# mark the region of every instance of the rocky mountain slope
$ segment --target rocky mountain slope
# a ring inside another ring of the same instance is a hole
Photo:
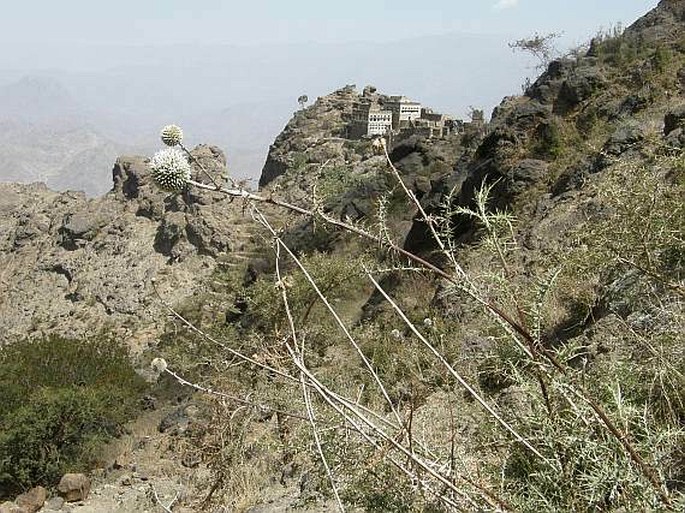
[[[283,199],[320,213],[312,219],[264,207],[278,234],[308,264],[387,387],[389,407],[349,344],[293,266],[282,263],[283,278],[273,276],[273,239],[245,216],[245,204],[211,192],[160,193],[151,186],[145,158],[121,157],[113,168],[114,190],[93,201],[78,193],[52,193],[41,185],[0,185],[0,343],[51,332],[77,336],[104,330],[118,333],[134,351],[155,350],[205,386],[229,394],[211,404],[195,424],[186,404],[165,407],[183,427],[167,437],[141,427],[127,457],[145,462],[144,474],[171,496],[174,487],[159,469],[192,474],[185,482],[196,494],[182,498],[179,508],[202,510],[223,504],[238,511],[291,511],[333,508],[328,478],[303,420],[306,406],[299,389],[280,382],[272,371],[297,372],[289,360],[289,316],[282,310],[282,290],[290,296],[307,359],[316,377],[366,408],[377,408],[379,422],[392,422],[392,408],[407,421],[395,439],[429,445],[435,465],[472,480],[462,482],[469,504],[451,495],[442,503],[383,459],[394,447],[386,438],[368,447],[349,429],[336,431],[342,419],[316,402],[323,444],[345,501],[358,511],[448,511],[449,500],[491,511],[623,511],[682,507],[685,472],[682,450],[682,343],[685,212],[683,208],[685,121],[685,1],[666,0],[619,36],[598,38],[578,55],[554,61],[524,95],[504,98],[483,135],[455,134],[430,140],[414,136],[389,144],[389,158],[428,216],[420,215],[371,141],[346,139],[345,127],[359,94],[349,86],[323,97],[293,117],[271,148],[260,180],[262,197]],[[498,427],[416,341],[414,331],[396,320],[393,307],[361,277],[358,261],[370,267],[407,316],[492,406],[546,455],[541,463],[507,436],[496,435]],[[154,507],[129,460],[114,472],[101,474],[102,485],[83,511],[115,507],[115,493],[124,497],[128,508]],[[197,324],[271,371],[252,370],[169,319],[152,286],[170,303],[187,307]],[[382,245],[389,240],[444,271],[437,279]],[[381,234],[371,242],[326,226],[326,217]],[[224,160],[217,148],[202,146],[193,151],[215,174],[223,171]],[[175,449],[193,472],[161,464]],[[426,222],[434,219],[447,250],[438,245]],[[601,415],[620,424],[615,433],[605,429]],[[487,209],[478,200],[484,184],[490,188]],[[627,445],[646,456],[642,462],[621,448]],[[138,491],[117,492],[107,486],[131,487]],[[656,467],[655,487],[647,470]],[[160,413],[151,422],[161,427]]]
[[[202,278],[209,276],[223,256],[239,253],[249,237],[243,228],[245,224],[240,209],[208,194],[193,194],[169,197],[154,188],[150,183],[147,159],[140,157],[121,157],[113,167],[113,191],[99,198],[89,199],[81,192],[56,193],[41,185],[0,184],[0,208],[2,212],[0,248],[2,266],[0,313],[3,343],[24,336],[35,336],[50,332],[73,336],[113,329],[130,341],[132,347],[143,347],[158,335],[167,314],[153,295],[152,282],[156,279],[157,289],[166,300],[175,303],[203,287]],[[223,154],[214,147],[200,146],[194,152],[202,162],[218,172],[226,166]]]

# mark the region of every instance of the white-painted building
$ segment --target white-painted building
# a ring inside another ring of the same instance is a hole
[[[413,101],[406,97],[402,96],[391,96],[385,103],[386,107],[390,109],[394,114],[393,121],[393,127],[398,128],[402,122],[409,122],[417,120],[421,117],[422,109],[421,103]]]
[[[374,135],[383,135],[392,130],[393,112],[388,110],[381,110],[379,107],[378,109],[369,110],[367,135],[373,136]]]
[[[353,115],[353,119],[355,127],[354,132],[357,136],[365,135],[370,136],[386,135],[393,127],[393,112],[382,108],[376,103],[360,103],[355,109]]]

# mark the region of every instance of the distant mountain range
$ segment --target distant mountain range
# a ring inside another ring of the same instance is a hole
[[[463,116],[470,105],[490,110],[501,97],[516,88],[527,72],[525,58],[512,54],[503,39],[491,36],[446,35],[379,44],[286,45],[242,48],[229,46],[119,47],[83,47],[46,49],[46,53],[24,68],[0,69],[0,181],[45,181],[52,189],[79,188],[91,195],[104,193],[110,188],[112,162],[121,153],[151,154],[159,145],[157,134],[160,127],[169,123],[180,124],[186,132],[188,145],[203,143],[216,144],[226,151],[231,172],[241,178],[258,178],[270,144],[298,106],[295,98],[304,93],[312,99],[348,83],[373,84],[384,90],[413,97],[436,110]]]

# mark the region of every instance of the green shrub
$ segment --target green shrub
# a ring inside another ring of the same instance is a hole
[[[658,46],[652,58],[653,65],[656,70],[661,73],[667,71],[669,65],[672,60],[672,55],[668,48],[662,46]]]
[[[35,341],[24,341],[11,344],[0,351],[0,436],[0,494],[10,494],[37,484],[50,485],[66,471],[83,469],[93,462],[98,444],[120,433],[122,425],[133,415],[140,396],[145,388],[144,381],[134,371],[128,359],[126,350],[122,344],[102,337],[84,340],[72,340],[54,336]]]
[[[323,294],[331,301],[337,303],[355,295],[362,282],[363,259],[359,258],[354,259],[321,253],[314,253],[302,257],[302,263],[308,270]],[[287,329],[285,309],[280,299],[281,291],[275,284],[274,276],[265,276],[257,281],[246,291],[245,300],[248,306],[244,323],[253,329],[270,330]],[[297,269],[291,269],[290,272],[284,272],[284,284],[288,289],[294,319],[299,323],[306,323],[310,321],[314,324],[332,327],[332,320],[304,275]]]
[[[556,120],[542,125],[538,128],[537,146],[534,149],[534,153],[541,158],[553,159],[559,158],[563,151],[564,139],[561,126],[559,121]]]

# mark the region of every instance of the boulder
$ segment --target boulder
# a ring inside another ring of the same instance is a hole
[[[548,174],[548,165],[545,161],[534,159],[524,159],[520,161],[507,172],[506,171],[507,182],[506,186],[507,192],[513,196],[517,196],[523,192],[534,183],[539,182]]]
[[[29,491],[20,495],[15,499],[15,503],[30,513],[34,513],[41,509],[47,498],[47,491],[43,486],[39,486],[29,490]]]
[[[556,181],[553,185],[551,191],[553,196],[557,196],[564,193],[572,190],[579,189],[583,186],[592,170],[592,162],[585,159],[572,166],[567,168],[561,173]]]
[[[613,156],[617,156],[622,154],[643,140],[645,136],[642,127],[634,124],[628,124],[618,128],[611,136],[605,145],[603,151]]]
[[[59,231],[59,242],[61,246],[70,251],[75,250],[83,246],[86,241],[91,241],[94,237],[99,227],[97,222],[89,212],[80,212],[78,213],[70,214],[65,217]]]
[[[604,145],[601,152],[597,156],[594,163],[592,171],[597,172],[601,171],[609,166],[619,156],[639,149],[645,137],[644,129],[640,126],[636,124],[627,124],[617,128]]]
[[[45,506],[46,510],[52,510],[57,511],[61,510],[65,502],[64,499],[58,496],[54,496],[56,497],[52,497],[46,501]]]
[[[681,104],[681,105],[675,108],[670,110],[664,117],[664,135],[669,135],[673,131],[677,129],[685,127],[685,104]]]
[[[676,75],[678,80],[679,87],[681,92],[681,94],[685,93],[685,66],[682,66],[678,71]]]
[[[184,238],[187,222],[185,214],[181,212],[172,212],[167,214],[158,227],[154,242],[154,248],[157,252],[169,257],[176,258],[180,256],[178,251],[174,251],[178,243]]]
[[[678,128],[671,131],[666,138],[666,141],[668,145],[674,148],[681,148],[685,147],[685,128]]]
[[[66,473],[61,479],[58,485],[57,489],[61,497],[67,502],[72,502],[84,500],[86,499],[90,491],[91,482],[86,475],[79,473]]]
[[[141,187],[149,183],[149,159],[141,156],[120,156],[116,161],[112,170],[112,177],[114,185],[113,190],[127,199],[135,199],[139,197],[141,193]]]
[[[554,108],[555,113],[560,114],[564,114],[569,112],[575,108],[583,101],[587,99],[603,86],[604,80],[601,72],[598,68],[592,67],[578,68],[561,86]]]

